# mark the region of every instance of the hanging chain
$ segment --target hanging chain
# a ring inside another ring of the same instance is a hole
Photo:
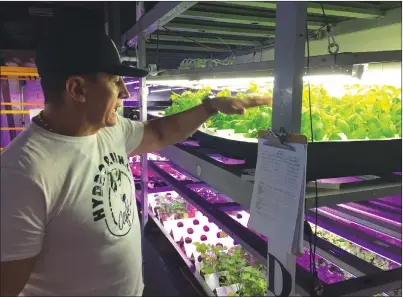
[[[329,54],[334,55],[336,55],[339,51],[339,46],[335,39],[335,35],[333,31],[331,30],[330,25],[327,25],[327,30],[328,46],[328,50]]]
[[[326,20],[327,18],[323,4],[321,3],[322,12],[323,14],[324,20],[326,24],[327,37],[328,41],[328,53],[334,56],[334,63],[336,66],[336,57],[339,52],[339,46],[335,39],[335,35],[330,25]]]

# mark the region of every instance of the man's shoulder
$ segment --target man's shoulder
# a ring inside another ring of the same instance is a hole
[[[41,141],[40,135],[33,134],[29,127],[28,129],[21,132],[11,143],[7,145],[1,153],[1,168],[5,170],[11,170],[14,172],[19,172],[27,176],[32,176],[39,172],[39,169],[46,167],[47,162],[48,150]]]

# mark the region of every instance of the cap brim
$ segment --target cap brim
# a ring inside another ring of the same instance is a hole
[[[130,77],[137,77],[142,78],[140,77],[145,77],[148,75],[148,71],[147,71],[133,67],[128,66],[124,65],[120,65],[110,71],[113,73],[111,74],[113,74],[121,76]]]

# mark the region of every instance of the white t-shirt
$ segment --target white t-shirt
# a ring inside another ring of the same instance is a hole
[[[68,137],[46,131],[33,123],[1,152],[1,262],[30,258],[38,255],[38,259],[30,278],[20,295],[27,296],[137,296],[142,295],[143,289],[140,227],[135,198],[135,189],[127,157],[141,142],[144,131],[144,124],[119,117],[118,124],[112,127],[102,129],[95,135],[80,137]]]

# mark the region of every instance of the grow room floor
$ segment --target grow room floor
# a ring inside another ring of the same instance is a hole
[[[143,296],[182,296],[178,291],[173,284],[172,276],[170,274],[166,266],[158,253],[149,241],[145,238],[144,246],[144,250],[143,255],[145,264],[144,277],[144,281],[145,287],[144,291]]]

